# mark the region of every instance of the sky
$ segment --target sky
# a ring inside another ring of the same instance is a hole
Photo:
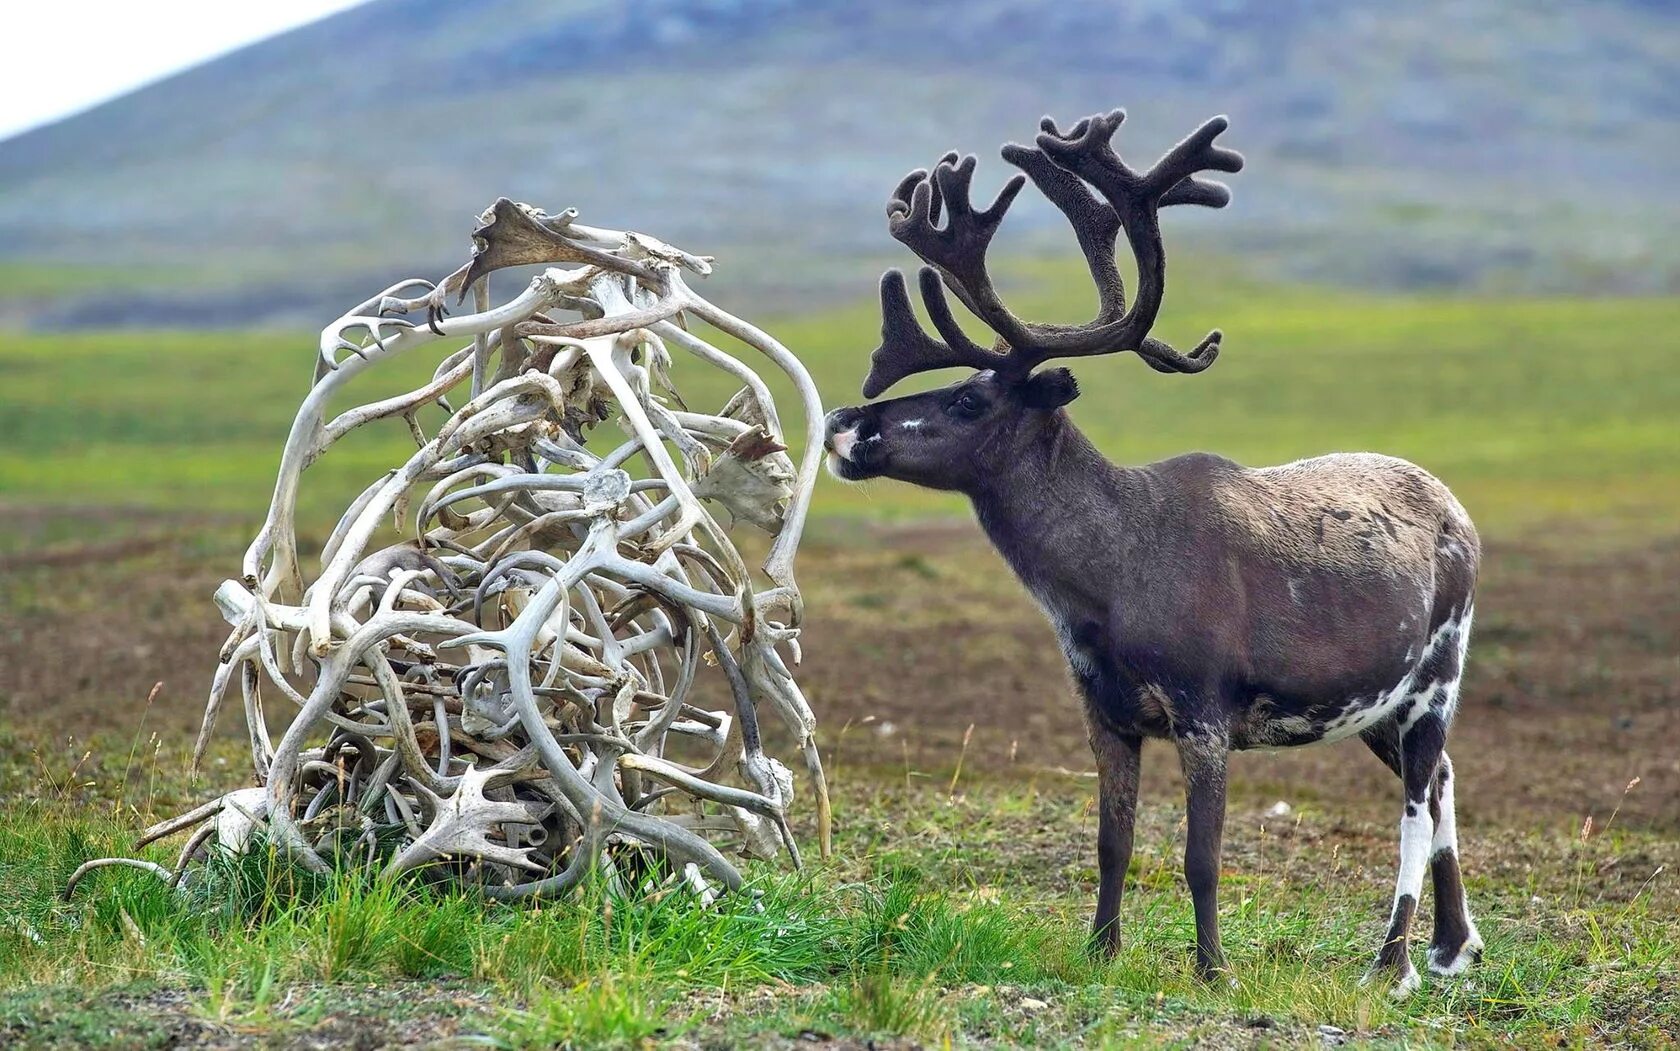
[[[361,0],[29,0],[10,0],[0,21],[0,139],[72,114],[239,47],[353,6]]]

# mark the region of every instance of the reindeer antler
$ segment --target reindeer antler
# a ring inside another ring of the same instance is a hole
[[[1112,147],[1112,137],[1126,117],[1123,109],[1082,119],[1065,133],[1047,116],[1033,147],[1006,144],[1001,155],[1025,174],[1011,177],[988,208],[976,212],[969,199],[976,158],[947,154],[931,172],[916,170],[901,181],[888,205],[889,231],[927,264],[919,277],[924,305],[943,342],[928,336],[913,315],[902,274],[890,270],[882,279],[883,342],[873,353],[863,395],[872,398],[909,374],[961,364],[1023,376],[1048,359],[1134,351],[1159,372],[1200,372],[1216,359],[1221,335],[1216,329],[1187,355],[1149,336],[1164,294],[1165,261],[1157,215],[1159,207],[1181,204],[1222,207],[1230,200],[1228,187],[1197,177],[1203,170],[1238,172],[1244,163],[1239,153],[1212,145],[1229,124],[1225,117],[1212,118],[1141,174],[1124,163]],[[987,269],[986,251],[1009,206],[1029,178],[1071,223],[1100,298],[1097,316],[1081,326],[1025,322],[1008,309],[996,292]],[[963,334],[943,296],[946,287],[1000,337],[999,351],[984,349]],[[1113,253],[1121,229],[1139,265],[1139,294],[1130,311],[1126,311],[1122,281]]]

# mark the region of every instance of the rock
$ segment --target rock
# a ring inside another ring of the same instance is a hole
[[[1019,1001],[1020,1008],[1029,1012],[1037,1012],[1047,1009],[1050,1005],[1046,1001],[1031,997],[1027,997]]]
[[[1337,1026],[1325,1024],[1318,1027],[1318,1031],[1325,1046],[1336,1047],[1347,1043],[1347,1037],[1345,1031]]]
[[[1285,801],[1280,800],[1273,804],[1266,812],[1266,816],[1278,818],[1289,816],[1293,811],[1292,806]]]

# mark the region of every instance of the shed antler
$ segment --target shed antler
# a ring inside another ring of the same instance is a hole
[[[1187,354],[1149,336],[1164,293],[1165,263],[1157,209],[1182,203],[1221,208],[1231,200],[1227,186],[1198,177],[1202,171],[1240,171],[1242,155],[1213,144],[1229,123],[1223,116],[1210,119],[1143,173],[1128,167],[1112,148],[1112,137],[1126,117],[1123,109],[1082,119],[1065,133],[1047,116],[1033,147],[1006,144],[1001,156],[1024,172],[1012,177],[985,210],[975,210],[969,196],[977,159],[948,153],[931,172],[919,169],[902,179],[888,205],[889,232],[928,264],[918,275],[922,298],[939,340],[927,334],[915,317],[902,273],[892,269],[881,278],[882,343],[873,353],[862,393],[873,398],[901,379],[918,372],[958,365],[998,370],[1019,378],[1049,359],[1134,351],[1157,371],[1187,373],[1205,370],[1217,357],[1221,335],[1216,329]],[[986,251],[1006,212],[1029,177],[1071,224],[1099,294],[1099,312],[1082,326],[1025,322],[1008,309],[996,292],[987,269]],[[944,296],[947,287],[1000,338],[997,349],[984,348],[962,332]],[[1139,293],[1128,312],[1114,251],[1122,229],[1139,267]]]

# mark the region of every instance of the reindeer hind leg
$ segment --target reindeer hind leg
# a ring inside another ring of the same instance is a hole
[[[1388,930],[1371,972],[1392,976],[1395,997],[1410,995],[1422,982],[1409,957],[1410,931],[1422,891],[1424,871],[1429,865],[1435,828],[1430,806],[1432,789],[1444,750],[1446,721],[1435,708],[1417,709],[1404,724],[1397,724],[1399,770],[1404,788],[1403,811],[1400,823],[1400,860]],[[1383,746],[1393,747],[1388,733],[1366,735],[1367,744],[1386,761],[1394,754]]]
[[[1434,925],[1428,957],[1430,973],[1443,977],[1459,975],[1480,958],[1483,942],[1469,911],[1458,858],[1454,798],[1454,773],[1450,758],[1443,752],[1430,794],[1430,809],[1434,824],[1430,863],[1434,895]]]
[[[1469,912],[1458,857],[1455,805],[1455,774],[1451,760],[1443,749],[1430,785],[1429,804],[1432,827],[1430,865],[1434,894],[1434,927],[1428,956],[1430,973],[1444,977],[1460,974],[1479,958],[1483,943]],[[1455,717],[1473,610],[1467,605],[1463,615],[1444,639],[1438,659],[1439,678],[1429,700],[1429,715],[1441,719],[1443,740]]]

